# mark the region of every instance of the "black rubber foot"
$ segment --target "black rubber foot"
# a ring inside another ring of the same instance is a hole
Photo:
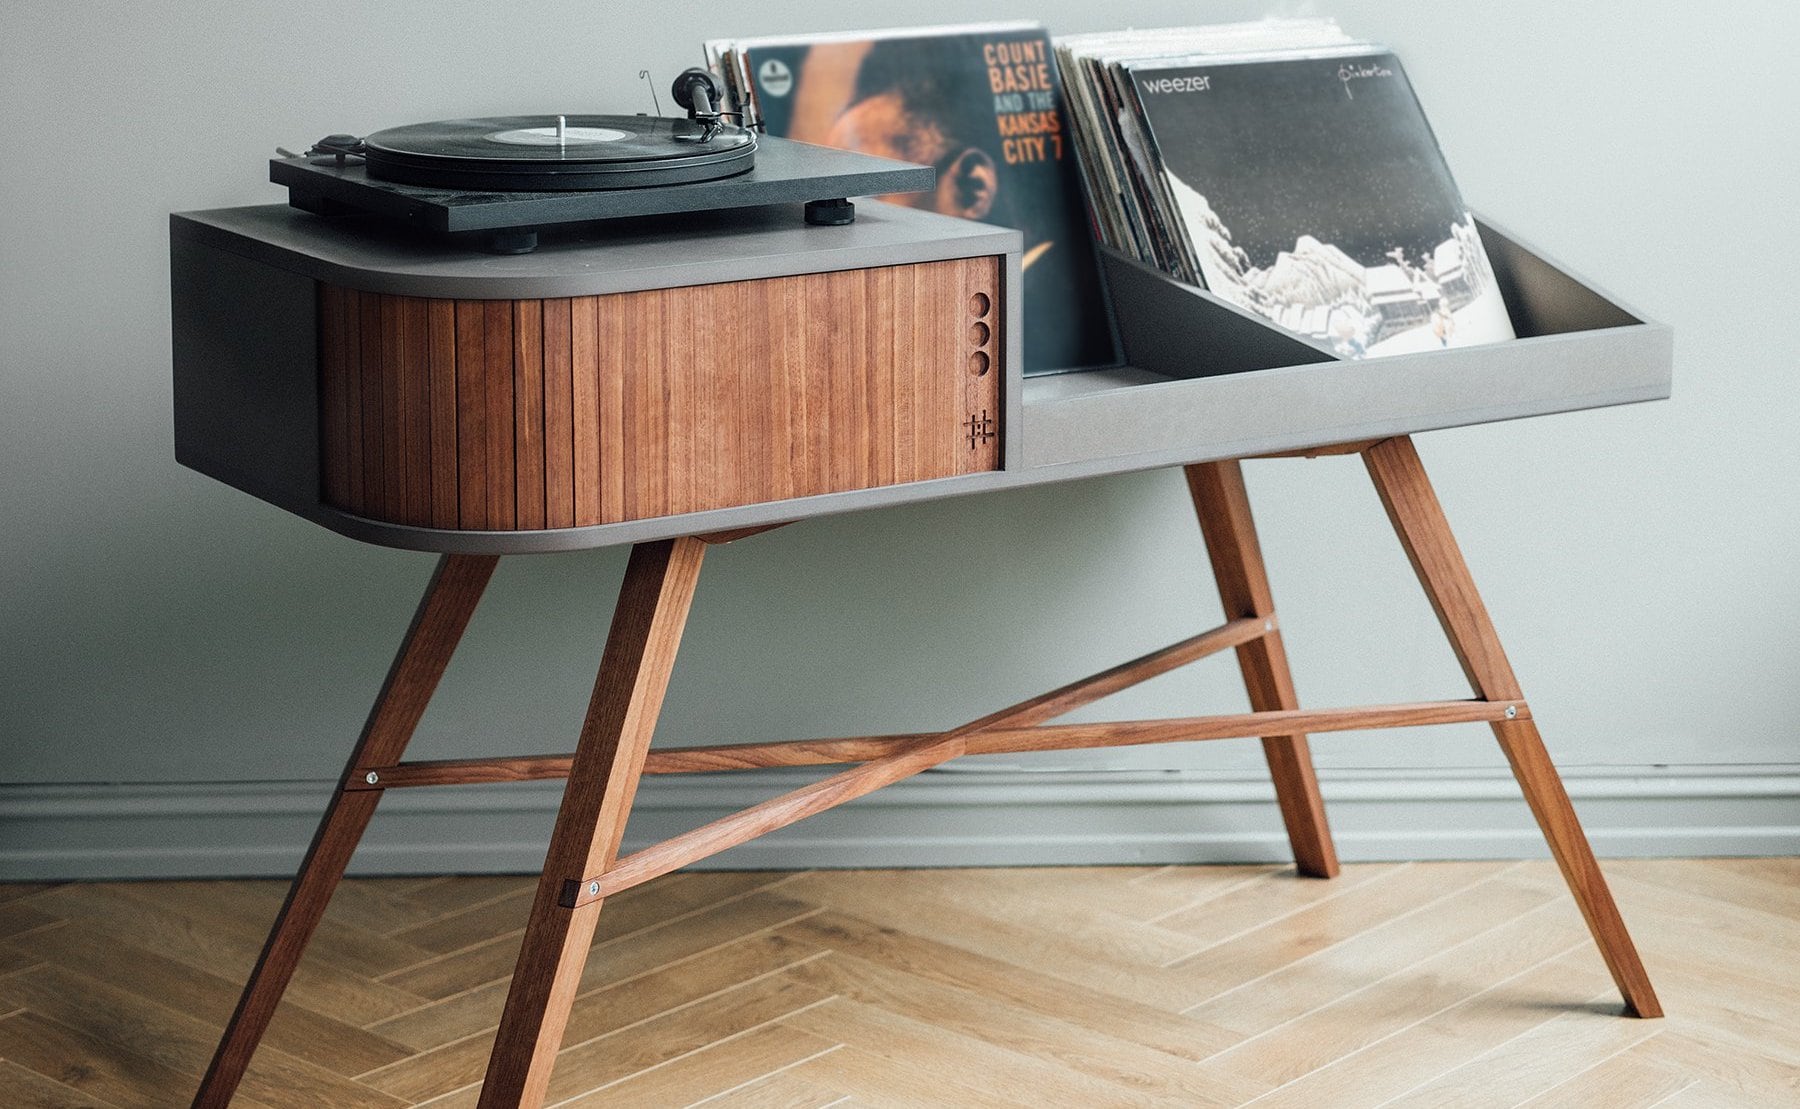
[[[494,254],[521,254],[533,252],[538,247],[538,234],[536,230],[504,230],[490,233],[482,240],[482,250]]]
[[[809,201],[805,206],[805,222],[811,225],[824,226],[840,226],[852,223],[855,219],[855,208],[853,202],[843,198]]]

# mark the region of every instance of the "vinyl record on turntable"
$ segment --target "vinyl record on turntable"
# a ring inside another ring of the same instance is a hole
[[[757,145],[754,132],[703,120],[639,116],[575,115],[571,116],[516,116],[452,120],[397,127],[367,136],[363,150],[370,177],[429,188],[544,191],[634,188],[714,180],[750,170]]]

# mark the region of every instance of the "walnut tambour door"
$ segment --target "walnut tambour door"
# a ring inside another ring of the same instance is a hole
[[[953,260],[586,297],[534,300],[447,300],[377,294],[320,284],[322,473],[326,503],[357,515],[400,524],[463,530],[528,530],[604,524],[996,470],[1001,466],[1003,352],[1002,257]]]

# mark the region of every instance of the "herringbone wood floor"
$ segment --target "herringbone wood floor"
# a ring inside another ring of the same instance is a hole
[[[551,1102],[590,1106],[1111,1106],[1115,1105],[1724,1107],[1800,1106],[1800,860],[1612,861],[1606,867],[1671,1016],[1663,1021],[1628,1020],[1549,862],[1351,865],[1337,881],[1298,880],[1284,868],[1230,867],[676,874],[609,901],[553,1083]],[[135,1106],[186,1104],[284,889],[276,882],[183,882],[0,888],[0,1106]],[[242,1089],[244,1106],[472,1106],[526,912],[530,880],[513,876],[349,881],[341,890]]]

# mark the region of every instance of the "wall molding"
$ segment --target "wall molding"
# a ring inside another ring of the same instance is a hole
[[[947,767],[932,771],[717,857],[706,865],[730,868],[1120,864],[1289,861],[1268,778],[1250,773],[1031,771]],[[0,880],[290,876],[297,865],[332,787],[322,782],[0,784]],[[1564,768],[1565,779],[1598,853],[1613,856],[1800,855],[1800,769],[1800,765]],[[1340,851],[1346,861],[1542,857],[1545,849],[1509,774],[1499,769],[1321,771],[1322,787]],[[351,869],[356,874],[531,872],[540,866],[561,783],[514,783],[479,787],[398,790],[385,799]],[[627,837],[627,851],[719,816],[816,777],[802,770],[646,778]]]

